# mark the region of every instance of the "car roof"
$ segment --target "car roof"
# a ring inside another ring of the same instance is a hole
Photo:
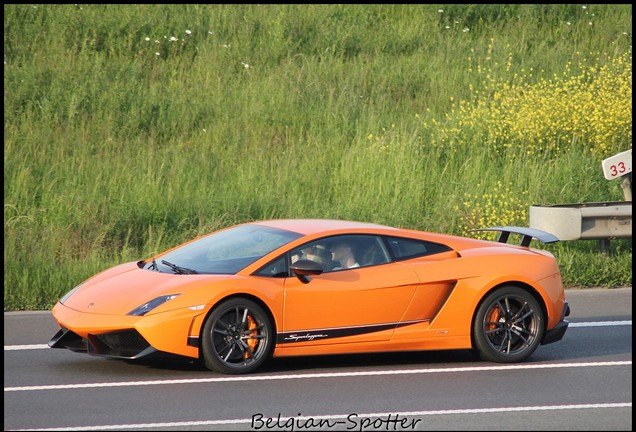
[[[305,235],[310,235],[327,231],[353,229],[379,229],[398,230],[397,228],[371,223],[344,220],[322,219],[276,219],[272,220],[256,221],[249,223],[254,224],[283,229],[299,233]]]

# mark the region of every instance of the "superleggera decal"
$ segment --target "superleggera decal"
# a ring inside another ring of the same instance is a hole
[[[287,342],[310,341],[316,339],[329,338],[330,336],[326,334],[310,334],[312,333],[300,334],[292,333],[284,337],[284,341]]]
[[[352,336],[398,328],[409,325],[430,321],[431,320],[420,320],[404,322],[390,323],[371,325],[366,326],[344,327],[324,329],[308,330],[277,333],[277,344],[287,344],[300,342],[313,341],[319,339],[326,339]]]

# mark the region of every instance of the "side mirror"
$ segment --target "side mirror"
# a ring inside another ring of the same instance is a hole
[[[311,260],[301,259],[292,264],[291,267],[292,272],[295,274],[302,283],[309,283],[311,280],[310,275],[320,275],[323,271],[322,265],[319,263]]]

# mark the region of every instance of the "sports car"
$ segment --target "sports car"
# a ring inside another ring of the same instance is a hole
[[[548,251],[529,247],[533,238],[546,243],[559,241],[553,234],[525,227],[503,226],[482,229],[499,235],[496,241],[406,229],[353,221],[313,219],[280,219],[237,224],[197,238],[148,259],[120,264],[88,279],[63,296],[51,311],[61,329],[50,339],[49,346],[110,358],[139,359],[159,354],[170,354],[200,360],[208,369],[225,374],[252,373],[271,357],[428,350],[471,350],[485,361],[507,363],[525,361],[539,346],[561,340],[568,327],[569,308],[556,258]]]

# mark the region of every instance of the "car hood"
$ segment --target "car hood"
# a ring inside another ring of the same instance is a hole
[[[136,262],[132,262],[111,268],[87,280],[64,302],[65,306],[80,312],[95,314],[116,315],[124,315],[140,305],[161,295],[180,293],[185,293],[189,290],[191,285],[200,286],[201,282],[211,282],[228,278],[228,275],[185,275],[173,274],[141,269]]]

